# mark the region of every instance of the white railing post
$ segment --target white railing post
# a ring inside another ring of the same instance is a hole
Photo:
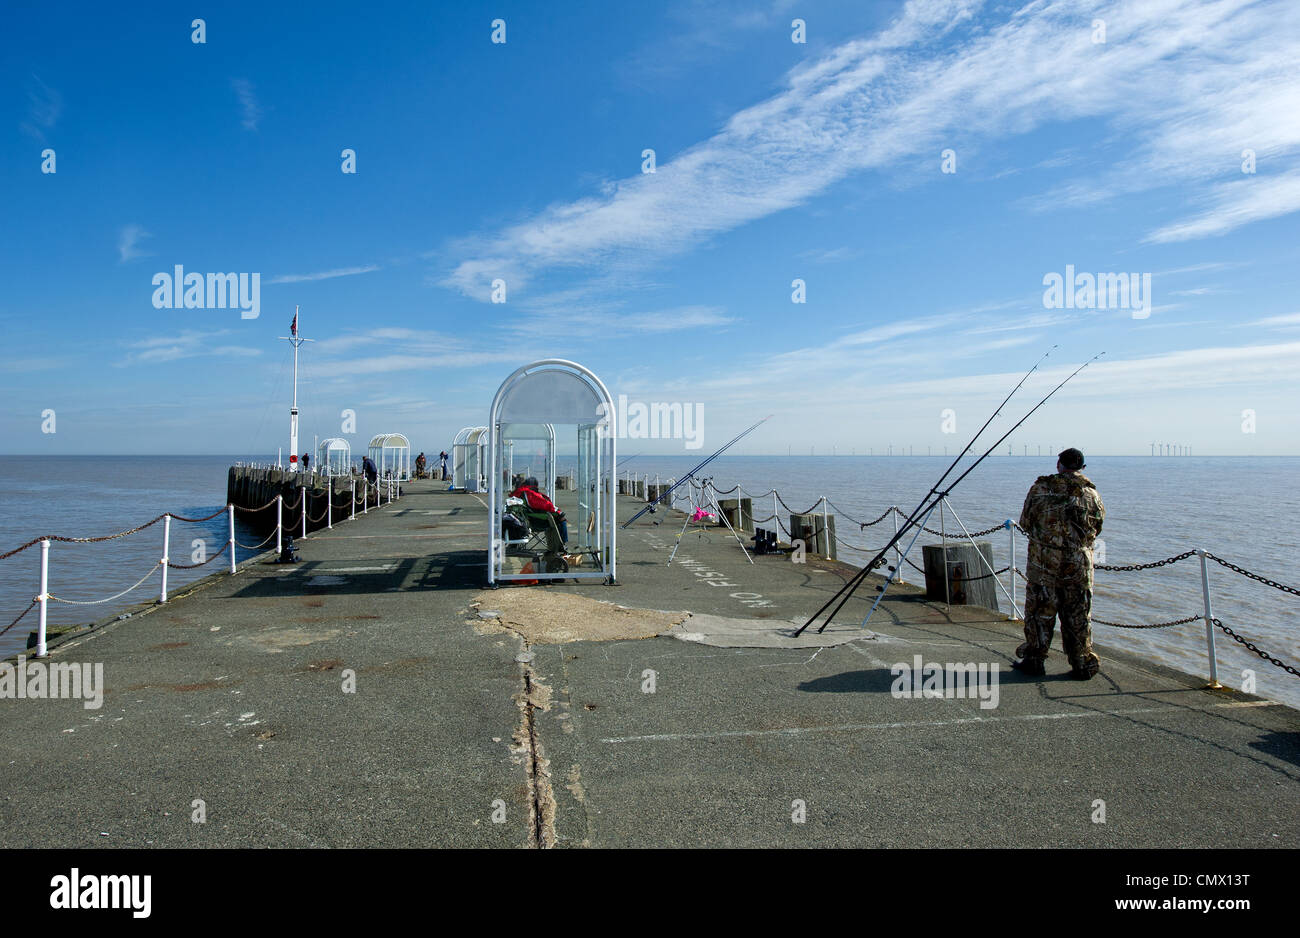
[[[349,520],[355,520],[355,479],[350,479],[350,509]]]
[[[171,517],[169,513],[164,515],[164,542],[162,555],[160,563],[161,567],[161,583],[159,599],[159,603],[166,603],[168,596],[168,574],[170,527]]]
[[[899,583],[905,583],[902,556],[897,546],[898,524],[898,513],[897,506],[890,505],[890,514],[893,519],[894,533],[895,537],[894,546],[896,557],[895,569],[897,574],[897,579]]]
[[[1015,533],[1013,522],[1009,518],[1004,522],[1009,532],[1009,559],[1008,576],[1010,583],[1009,595],[1011,600],[1013,618],[1016,610],[1016,566]]]
[[[825,559],[831,559],[834,552],[831,542],[831,536],[828,519],[828,501],[824,495],[821,498],[823,509],[823,524],[825,540]],[[738,515],[740,514],[739,507],[740,503],[738,486]]]
[[[50,544],[49,539],[43,539],[41,545],[40,592],[37,598],[40,605],[36,657],[47,657],[47,646],[46,642],[47,628],[48,582],[48,563]]]
[[[276,498],[277,517],[276,526],[276,550],[277,554],[282,553],[283,549],[282,543],[283,527],[283,497],[282,492]]]
[[[332,480],[327,479],[327,529],[332,529],[332,499],[333,491]]]
[[[368,513],[368,498],[369,484],[368,479],[363,481],[363,514]]]
[[[772,490],[773,502],[773,515],[772,519],[775,529],[778,533],[778,542],[780,539],[780,525],[778,515],[778,506],[777,493],[775,489]]]
[[[235,529],[235,507],[232,502],[228,507],[230,558],[230,574],[236,573],[236,552]]]
[[[1208,686],[1212,688],[1218,688],[1222,687],[1217,677],[1217,659],[1216,655],[1213,616],[1208,579],[1207,551],[1197,548],[1196,553],[1200,556],[1204,615],[1206,626],[1207,651],[1210,671],[1210,681]]]
[[[305,485],[300,489],[301,497],[301,538],[305,539],[307,535],[308,509],[307,487]]]

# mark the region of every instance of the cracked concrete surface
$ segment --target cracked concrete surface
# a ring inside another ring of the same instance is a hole
[[[1198,679],[1110,649],[1096,636],[1104,673],[1086,685],[1068,680],[1056,655],[1041,680],[1007,672],[1020,628],[987,611],[927,602],[915,587],[892,589],[866,632],[858,628],[871,597],[854,596],[830,630],[789,635],[854,572],[839,564],[761,556],[751,565],[730,537],[690,543],[668,567],[671,539],[653,524],[620,531],[618,585],[562,584],[487,590],[482,532],[486,511],[477,499],[415,484],[398,503],[297,542],[304,562],[293,569],[255,563],[210,579],[178,600],[77,636],[54,649],[54,660],[104,662],[104,711],[88,718],[77,700],[5,701],[0,713],[0,846],[436,846],[519,847],[581,846],[1296,846],[1300,841],[1300,713],[1234,692],[1206,692]],[[919,654],[927,662],[986,662],[1000,668],[999,709],[983,711],[973,699],[895,699],[890,668]],[[192,824],[187,806],[199,796],[208,803],[208,824]],[[1092,798],[1108,801],[1108,824],[1090,822]],[[806,822],[791,823],[795,799],[806,804]],[[620,498],[623,518],[638,505]]]

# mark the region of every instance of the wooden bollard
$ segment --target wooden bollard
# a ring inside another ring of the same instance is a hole
[[[754,531],[752,499],[748,497],[740,497],[739,502],[739,516],[737,516],[737,498],[720,499],[718,506],[727,520],[735,530],[739,532],[743,531],[750,532]]]
[[[998,587],[993,576],[988,575],[994,569],[991,544],[987,541],[978,541],[974,547],[968,542],[950,542],[947,546],[948,584],[945,592],[944,567],[944,548],[942,544],[922,545],[927,599],[940,602],[948,601],[951,605],[974,605],[998,611]],[[975,546],[988,565],[980,559]]]
[[[818,512],[806,514],[790,514],[790,528],[792,540],[804,540],[806,554],[837,559],[837,549],[835,533],[835,515]]]

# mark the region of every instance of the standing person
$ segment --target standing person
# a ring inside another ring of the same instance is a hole
[[[424,478],[427,461],[424,453],[420,452],[415,461],[416,475],[417,478]]]
[[[448,468],[448,464],[449,454],[445,451],[440,452],[440,464],[442,480],[446,481],[449,477]]]
[[[310,471],[310,454],[304,453],[301,458],[302,465],[304,473]]]
[[[1062,645],[1071,665],[1071,677],[1087,681],[1100,671],[1099,660],[1091,645],[1090,613],[1093,584],[1093,543],[1102,530],[1105,508],[1093,482],[1080,472],[1086,465],[1082,451],[1071,447],[1059,453],[1056,474],[1039,477],[1028,492],[1019,522],[1029,539],[1024,620],[1025,642],[1016,649],[1017,661],[1011,666],[1028,675],[1042,675],[1058,615],[1060,619]]]
[[[362,463],[362,469],[366,479],[370,485],[375,485],[378,477],[377,468],[369,456],[364,456]]]

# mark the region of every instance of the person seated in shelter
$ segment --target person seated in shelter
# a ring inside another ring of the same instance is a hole
[[[564,513],[555,506],[553,502],[538,490],[539,483],[535,477],[528,477],[511,492],[509,497],[515,497],[522,498],[529,510],[548,513],[554,515],[561,541],[567,543],[567,523]]]

